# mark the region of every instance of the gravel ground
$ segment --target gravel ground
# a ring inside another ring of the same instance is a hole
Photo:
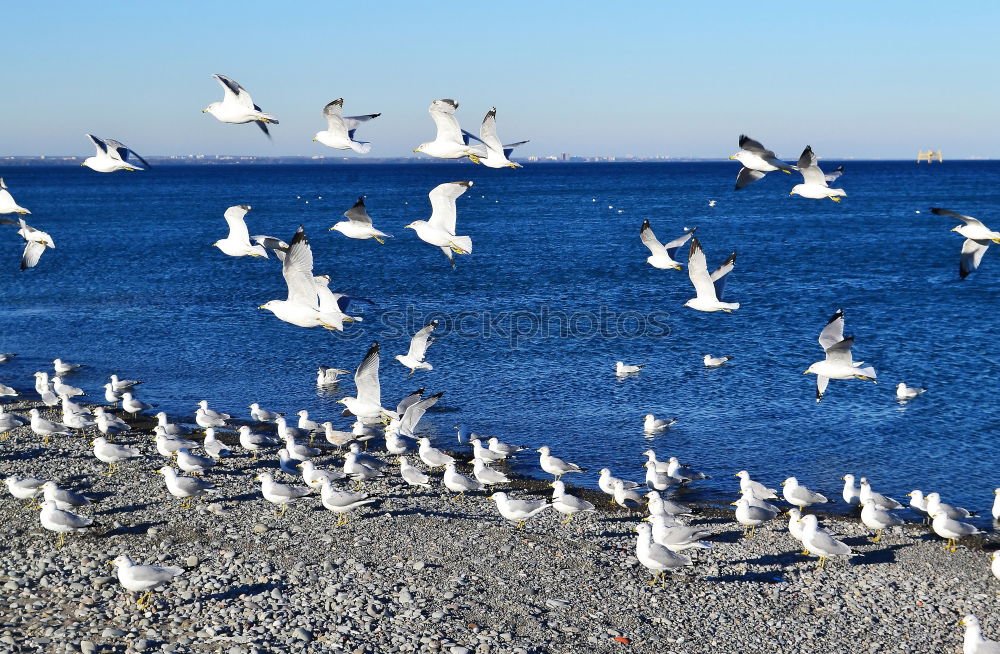
[[[345,527],[333,527],[336,517],[321,506],[318,492],[291,506],[283,518],[261,497],[255,473],[268,470],[285,483],[293,479],[278,470],[274,453],[255,463],[241,450],[207,475],[222,492],[186,511],[167,493],[157,469],[164,464],[146,431],[134,430],[114,440],[139,446],[150,456],[125,463],[121,475],[105,476],[89,445],[92,435],[57,438],[47,447],[25,426],[0,443],[0,474],[49,478],[99,501],[78,511],[98,524],[89,534],[69,534],[65,547],[57,548],[55,535],[40,528],[36,511],[2,490],[0,560],[0,651],[5,652],[465,652],[655,652],[659,654],[709,652],[961,652],[962,630],[956,623],[966,612],[980,616],[986,635],[1000,636],[1000,618],[988,610],[996,605],[998,584],[988,570],[993,541],[979,539],[951,554],[921,524],[896,528],[873,545],[857,519],[829,516],[822,521],[859,553],[848,561],[830,561],[824,570],[802,554],[779,519],[747,539],[729,511],[702,506],[691,523],[711,528],[714,550],[698,552],[696,565],[670,577],[664,586],[650,586],[651,575],[634,558],[635,528],[643,514],[609,506],[604,496],[578,490],[601,507],[562,526],[555,511],[542,512],[521,530],[503,520],[484,492],[454,502],[437,477],[432,490],[414,491],[395,476],[366,483],[366,491],[382,501],[359,510]],[[122,553],[143,564],[177,565],[186,570],[141,610],[106,563]],[[518,497],[547,495],[544,482],[518,479],[511,492]],[[332,449],[317,460],[319,467],[338,467],[343,461]],[[7,405],[17,412],[35,405],[23,402]]]

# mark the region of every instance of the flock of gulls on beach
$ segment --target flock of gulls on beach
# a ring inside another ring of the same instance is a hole
[[[365,481],[394,474],[408,485],[429,489],[439,482],[457,498],[469,493],[488,493],[500,515],[518,526],[551,507],[570,521],[576,514],[595,511],[595,504],[569,493],[561,477],[586,470],[555,456],[547,446],[538,448],[540,470],[553,477],[551,498],[520,499],[490,488],[511,482],[501,465],[525,449],[457,427],[459,446],[471,448],[471,474],[458,468],[465,460],[436,447],[417,429],[422,417],[443,395],[416,391],[390,407],[383,406],[379,379],[380,345],[374,343],[354,372],[356,395],[338,400],[355,420],[349,431],[338,430],[331,421],[317,422],[302,410],[293,426],[280,414],[250,403],[249,422],[267,429],[232,425],[232,416],[200,403],[192,421],[205,436],[195,441],[193,426],[172,422],[164,412],[157,413],[153,433],[156,452],[167,462],[159,469],[165,489],[185,506],[218,491],[208,477],[222,458],[276,453],[276,472],[259,474],[261,496],[283,515],[289,505],[319,492],[322,506],[338,515],[336,525],[345,524],[352,513],[379,500],[363,491]],[[134,417],[155,407],[135,397],[139,382],[111,375],[104,389],[105,406],[86,406],[74,400],[86,392],[67,381],[79,365],[54,359],[52,372],[36,371],[34,388],[45,407],[61,408],[61,422],[45,418],[37,407],[26,417],[0,409],[2,439],[23,426],[47,442],[91,430],[93,454],[113,474],[131,459],[149,456],[143,448],[115,441],[136,432],[118,413]],[[649,449],[644,483],[614,477],[609,469],[601,469],[598,484],[611,503],[632,509],[645,503],[649,516],[637,527],[636,558],[657,577],[694,564],[693,552],[710,548],[707,530],[684,523],[692,509],[670,499],[669,492],[707,477],[672,458],[662,461]],[[339,330],[361,318],[347,313],[355,298],[330,290],[331,276],[314,274],[311,245],[301,225],[288,242],[269,235],[251,236],[245,220],[251,205],[237,205],[224,211],[230,233],[212,245],[230,257],[278,258],[288,290],[286,299],[276,299],[259,306],[291,325]],[[734,515],[747,537],[783,512],[775,501],[787,502],[788,532],[823,566],[829,557],[851,557],[853,550],[821,526],[809,507],[831,501],[788,476],[779,492],[738,471],[740,493]],[[741,303],[723,300],[726,279],[736,266],[735,252],[713,271],[693,228],[666,244],[659,242],[648,220],[640,228],[640,240],[650,251],[647,262],[656,269],[686,269],[696,294],[684,305],[702,312],[735,312]],[[434,158],[470,160],[493,168],[521,167],[509,159],[513,148],[525,142],[503,145],[496,134],[496,109],[487,112],[478,137],[460,128],[455,113],[459,103],[446,99],[432,101],[429,112],[437,127],[436,138],[413,149]],[[825,175],[808,145],[794,166],[786,163],[756,140],[741,135],[739,152],[729,157],[740,162],[736,191],[772,172],[800,173],[803,180],[789,194],[840,202],[847,192],[828,186],[843,175],[843,167]],[[58,534],[60,545],[67,534],[89,531],[95,522],[81,513],[93,502],[85,495],[42,478],[6,476],[6,487],[15,498],[41,501],[38,517],[43,528]],[[432,216],[406,224],[422,240],[441,249],[449,260],[472,253],[472,237],[458,234],[456,201],[474,182],[443,182],[429,192]],[[852,358],[853,337],[844,337],[844,312],[838,308],[820,332],[818,340],[826,356],[804,371],[816,375],[816,401],[823,399],[829,380],[876,380],[876,369]],[[861,522],[879,543],[882,532],[903,523],[892,511],[904,508],[900,502],[874,491],[866,477],[843,476],[842,500],[859,508]],[[965,520],[972,512],[942,502],[939,493],[910,492],[909,506],[924,515],[952,552],[963,539],[981,532]],[[228,77],[213,74],[225,96],[202,110],[226,124],[256,123],[265,134],[279,121],[256,105],[244,88]],[[354,139],[359,126],[381,115],[342,116],[343,99],[333,100],[322,109],[328,127],[312,139],[331,148],[368,153],[372,144]],[[1000,243],[1000,234],[974,218],[935,207],[931,212],[960,220],[954,230],[966,238],[961,250],[960,275],[963,279],[978,267],[990,243]],[[167,584],[183,569],[138,564],[125,555],[113,560],[124,588],[143,593],[139,605],[150,603],[150,592]],[[124,143],[87,134],[97,152],[81,164],[98,172],[139,171],[150,164]],[[375,228],[362,196],[331,229],[351,239],[384,241],[392,236]],[[410,374],[434,369],[426,359],[436,320],[413,334],[408,351],[394,357]],[[33,268],[54,239],[18,218],[19,233],[26,241],[20,269]],[[0,179],[0,214],[30,214],[16,202]],[[318,435],[343,455],[342,465],[320,468],[316,462],[331,453],[313,441]],[[647,434],[663,433],[676,421],[648,414],[642,425]],[[320,367],[316,384],[331,387],[350,370]],[[617,361],[614,370],[619,378],[640,375],[643,366]],[[908,402],[925,391],[900,382],[896,398]],[[705,367],[723,367],[732,357],[704,355]],[[384,440],[385,458],[367,450],[376,438]],[[225,444],[218,435],[236,430],[239,446]],[[1000,492],[998,488],[991,515],[1000,520]],[[0,396],[18,396],[18,391],[0,383]],[[994,553],[991,571],[1000,579],[1000,558]],[[970,615],[964,621],[978,634],[978,622]],[[686,262],[679,254],[687,244]],[[15,355],[3,354],[0,364]]]

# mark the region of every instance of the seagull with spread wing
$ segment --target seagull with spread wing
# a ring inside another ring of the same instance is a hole
[[[412,152],[420,152],[436,158],[451,159],[457,159],[468,157],[475,163],[479,163],[479,157],[486,157],[486,147],[469,146],[469,137],[463,133],[455,116],[455,112],[459,105],[452,99],[434,100],[428,110],[437,128],[436,136],[433,141],[422,143]]]
[[[253,122],[270,138],[267,123],[278,124],[278,120],[272,115],[263,112],[259,106],[255,104],[247,91],[235,81],[223,75],[213,74],[212,76],[224,90],[224,99],[220,102],[213,102],[201,111],[210,114],[222,122],[233,124],[243,124]]]
[[[342,330],[342,324],[320,311],[319,296],[313,273],[313,256],[309,242],[301,225],[294,236],[282,262],[282,273],[288,288],[287,300],[272,300],[258,307],[270,311],[279,319],[299,327],[312,327],[321,326],[327,329]]]
[[[827,179],[817,162],[817,158],[810,145],[806,146],[797,163],[798,170],[802,174],[804,182],[793,187],[789,194],[812,199],[820,199],[829,198],[835,202],[840,202],[840,197],[846,197],[846,193],[843,189],[829,188]]]
[[[813,363],[803,374],[817,374],[816,402],[822,399],[830,379],[838,379],[842,380],[857,379],[876,381],[876,373],[872,366],[862,368],[863,362],[853,362],[851,350],[855,337],[844,337],[844,310],[838,309],[822,330],[818,339],[826,354],[825,360]]]
[[[655,235],[648,220],[644,220],[640,232],[640,238],[642,242],[650,251],[650,255],[646,260],[648,264],[658,269],[672,269],[681,270],[681,263],[673,259],[678,249],[683,246],[693,235],[698,227],[687,230],[685,234],[665,244],[661,244]]]
[[[364,423],[371,424],[381,422],[384,410],[381,405],[381,391],[379,377],[380,348],[378,342],[372,344],[355,373],[356,397],[346,397],[336,401],[345,405],[346,409]]]
[[[348,220],[338,222],[331,227],[329,231],[338,231],[349,238],[363,240],[373,238],[381,244],[385,243],[384,239],[392,236],[374,228],[372,219],[367,213],[364,200],[366,196],[360,196],[357,201],[344,215]]]
[[[408,376],[412,375],[418,370],[432,370],[433,366],[424,360],[427,348],[435,340],[431,338],[431,334],[440,322],[437,320],[433,320],[415,333],[411,339],[408,351],[405,355],[396,355],[395,359],[411,370]]]
[[[341,293],[335,293],[329,289],[330,275],[319,275],[314,277],[315,284],[319,299],[319,310],[325,321],[332,324],[339,325],[338,329],[343,330],[343,322],[360,322],[364,319],[359,316],[350,316],[346,314],[351,302],[357,300],[371,304],[375,303],[369,300]]]
[[[720,267],[710,274],[708,270],[706,257],[697,238],[693,238],[689,249],[688,264],[689,277],[696,291],[696,297],[689,300],[683,305],[697,310],[707,312],[723,311],[729,313],[741,307],[739,303],[724,302],[722,299],[727,275],[732,271],[735,266],[736,253],[734,252]]]
[[[472,240],[470,236],[459,236],[455,235],[457,214],[456,199],[463,194],[473,185],[473,181],[457,181],[439,185],[429,192],[429,197],[432,207],[432,216],[427,220],[416,220],[404,227],[414,229],[418,237],[425,242],[439,247],[454,265],[454,254],[470,254],[472,250]]]
[[[317,132],[313,140],[334,149],[349,150],[362,154],[370,152],[372,145],[368,142],[355,141],[354,137],[355,131],[361,123],[377,118],[382,113],[346,117],[342,116],[343,98],[339,98],[327,104],[323,110],[323,115],[328,125],[327,130]]]
[[[129,162],[128,160],[131,154],[145,166],[150,167],[149,163],[129,147],[118,141],[112,139],[100,138],[90,134],[85,134],[96,147],[96,154],[84,160],[81,165],[90,168],[96,172],[109,173],[120,170],[133,171],[140,171],[145,170]]]
[[[794,167],[777,158],[774,152],[766,149],[761,143],[745,135],[741,135],[739,139],[740,151],[730,156],[729,160],[738,160],[743,166],[738,174],[735,190],[739,190],[764,177],[766,173],[778,170],[790,174]]]
[[[229,232],[228,236],[215,242],[213,246],[218,248],[225,254],[236,257],[247,256],[267,258],[266,249],[261,245],[251,245],[248,228],[245,222],[245,216],[252,208],[248,205],[236,205],[228,208],[223,215],[229,227]]]
[[[502,144],[497,134],[496,125],[496,110],[494,106],[486,115],[481,125],[479,138],[467,131],[461,130],[467,142],[471,140],[478,141],[486,146],[485,156],[469,158],[491,168],[501,168],[506,167],[519,168],[523,166],[509,160],[514,148],[524,144],[529,141],[522,141],[510,144]]]
[[[27,242],[22,254],[20,269],[21,271],[34,267],[38,262],[40,257],[47,247],[55,248],[54,242],[49,234],[40,230],[34,228],[26,224],[23,218],[19,218],[19,223],[20,227],[17,233]]]
[[[955,227],[951,230],[967,238],[962,245],[960,264],[960,278],[964,279],[978,268],[990,242],[1000,244],[1000,232],[992,230],[976,218],[960,214],[951,210],[940,208],[931,208],[932,213],[956,218],[964,223]]]

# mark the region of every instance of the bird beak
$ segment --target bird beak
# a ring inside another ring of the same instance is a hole
[[[257,308],[259,309],[263,309],[266,307],[263,305],[261,305]]]
[[[784,486],[785,486],[787,482],[784,481],[779,485]]]
[[[318,140],[315,138],[313,138],[312,141],[315,142]]]
[[[206,113],[207,111],[207,109],[203,109],[202,112],[202,113]]]
[[[809,374],[809,370],[806,370],[802,373],[805,374]]]
[[[731,155],[727,158],[730,160],[735,160],[736,158],[736,156],[735,155]]]
[[[736,477],[739,477],[739,474],[735,474],[732,476]]]
[[[415,153],[419,152],[419,149],[415,149],[413,150],[411,151]]]

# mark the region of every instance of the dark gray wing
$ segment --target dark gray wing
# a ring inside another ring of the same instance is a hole
[[[352,208],[345,212],[344,216],[352,222],[371,227],[373,223],[371,218],[367,213],[364,201],[365,196],[360,196]]]
[[[844,333],[844,314],[842,309],[837,309],[822,330],[819,336],[819,342],[821,346],[825,350],[844,340],[843,331]]]
[[[99,152],[107,153],[107,146],[104,141],[104,140],[90,134],[85,134],[92,142],[97,148]]]
[[[740,170],[738,175],[734,190],[739,190],[764,177],[766,173],[754,170],[745,167]]]
[[[723,301],[723,294],[727,277],[735,266],[736,254],[734,251],[724,263],[711,274],[710,278],[714,285],[717,299]]]
[[[797,162],[798,170],[802,174],[804,182],[808,184],[817,184],[821,186],[827,186],[825,175],[818,165],[818,160],[811,147],[807,145]]]
[[[766,149],[760,142],[745,135],[741,135],[739,139],[739,145],[740,149],[748,151],[763,157],[766,155],[773,157],[774,153]]]
[[[241,92],[245,92],[245,90],[237,83],[233,80],[221,74],[212,75],[231,92],[236,96],[239,96]]]
[[[263,121],[254,121],[257,125],[263,132],[268,138],[272,138],[266,123]],[[255,106],[256,109],[261,110]],[[277,122],[276,120],[272,122]]]

